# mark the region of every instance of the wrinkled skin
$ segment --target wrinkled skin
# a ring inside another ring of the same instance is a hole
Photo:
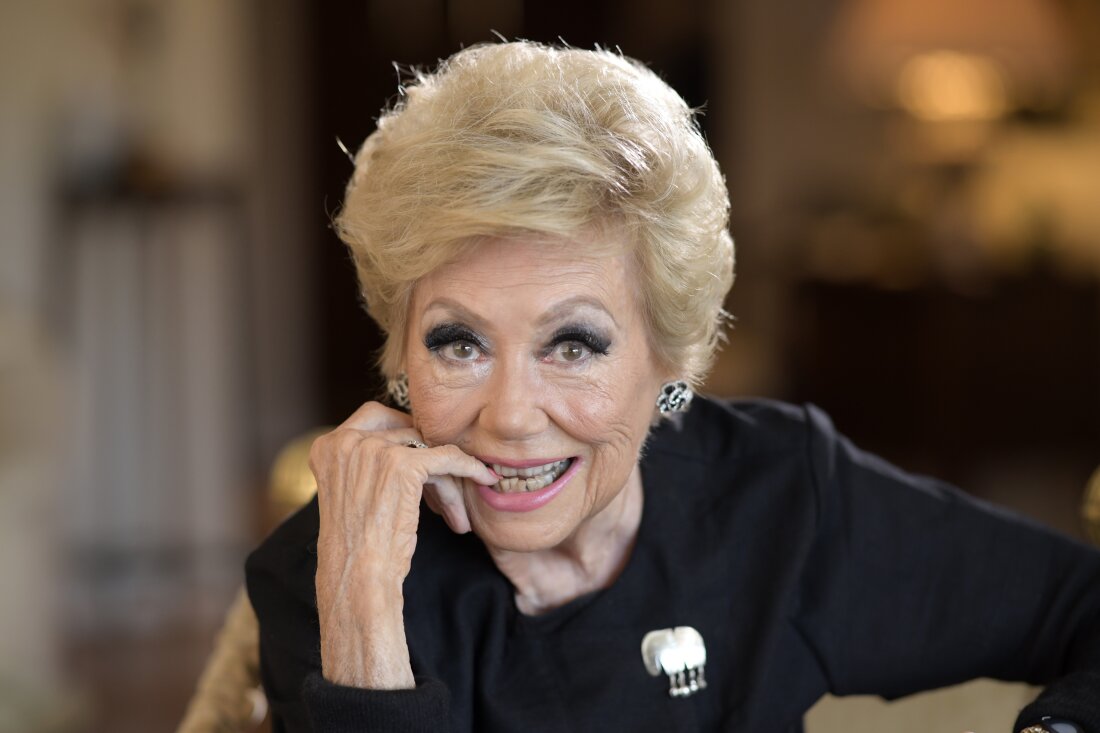
[[[640,522],[643,499],[637,456],[654,417],[654,400],[662,383],[672,376],[653,359],[630,254],[606,242],[531,239],[487,240],[462,259],[437,270],[416,283],[408,314],[405,365],[409,380],[412,417],[375,403],[366,404],[338,429],[316,442],[311,458],[318,479],[321,514],[317,585],[324,675],[334,682],[380,688],[413,686],[401,618],[401,584],[412,562],[421,495],[455,532],[473,531],[486,545],[501,571],[513,582],[520,611],[538,613],[613,582],[627,560]],[[529,512],[502,511],[485,502],[483,485],[495,484],[498,478],[485,462],[553,461],[562,458],[577,460],[575,472],[549,502]],[[417,450],[403,444],[420,438],[431,447]]]

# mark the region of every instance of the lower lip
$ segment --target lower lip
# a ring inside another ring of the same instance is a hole
[[[582,461],[578,458],[574,458],[569,467],[559,478],[545,488],[529,492],[501,493],[494,490],[487,486],[478,484],[478,490],[483,501],[491,508],[498,511],[519,513],[532,511],[546,505],[558,494],[577,471]]]

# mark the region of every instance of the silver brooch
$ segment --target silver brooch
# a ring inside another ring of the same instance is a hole
[[[650,631],[642,640],[641,653],[647,670],[651,676],[659,676],[662,672],[668,675],[670,683],[669,692],[670,697],[686,697],[706,688],[707,684],[704,675],[706,660],[706,650],[702,637],[697,630],[689,626],[683,626]]]

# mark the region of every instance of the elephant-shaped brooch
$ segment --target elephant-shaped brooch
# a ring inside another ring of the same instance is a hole
[[[669,692],[670,697],[685,697],[693,694],[707,686],[704,674],[706,659],[706,650],[702,637],[697,630],[688,625],[651,631],[642,639],[641,652],[645,666],[651,676],[658,676],[663,672],[668,675],[670,683]]]

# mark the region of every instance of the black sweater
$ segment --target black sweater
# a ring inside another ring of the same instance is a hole
[[[1038,701],[1021,712],[1018,728],[1048,715],[1075,720],[1088,733],[1100,733],[1100,553],[970,498],[937,481],[905,473],[847,443],[819,410],[760,401],[725,403],[696,399],[690,412],[653,430],[642,463],[645,501],[638,540],[625,570],[611,587],[534,618],[518,613],[510,586],[474,535],[456,536],[430,511],[423,509],[416,553],[404,587],[406,632],[417,688],[409,691],[371,691],[334,686],[322,679],[314,585],[318,514],[315,500],[275,531],[247,560],[247,585],[261,628],[261,672],[278,733],[285,731],[760,731],[796,733],[804,712],[826,692],[896,697],[981,676],[1050,684]],[[669,697],[669,679],[647,674],[639,648],[646,631],[692,625],[706,642],[708,687],[689,697]]]

